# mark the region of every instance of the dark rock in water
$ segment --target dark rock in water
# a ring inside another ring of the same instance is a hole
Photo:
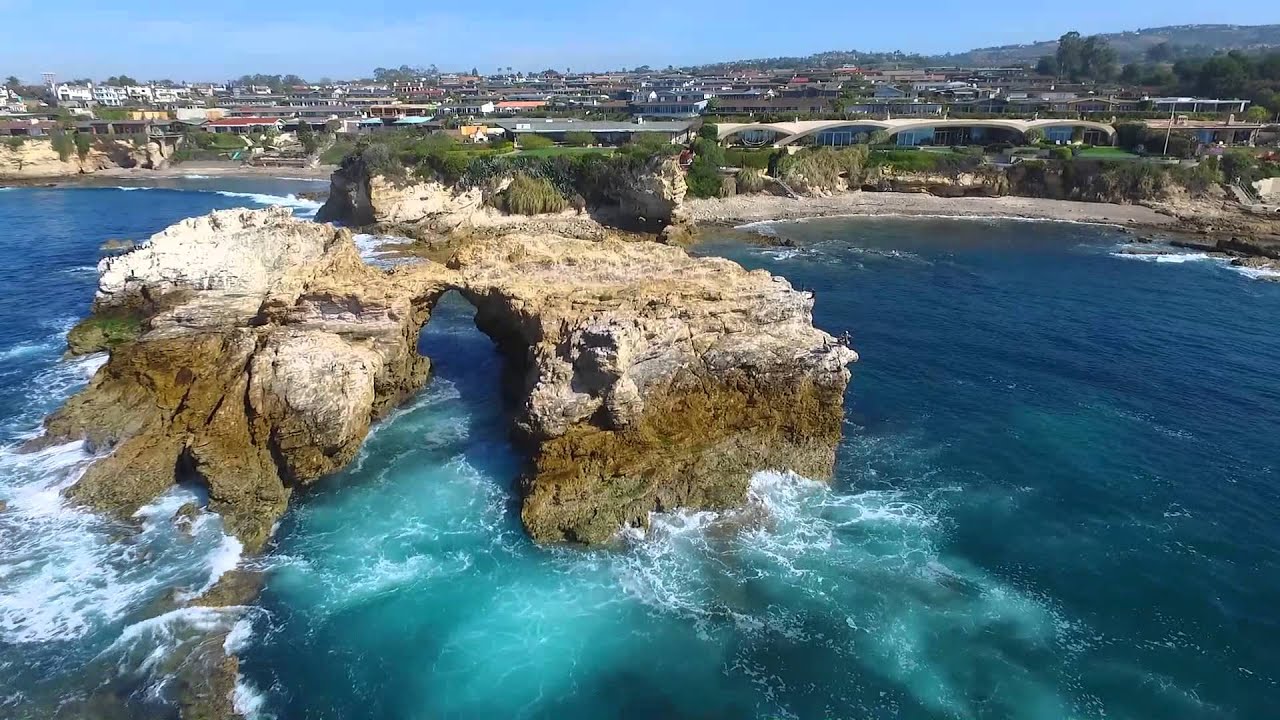
[[[0,500],[0,512],[5,512],[7,509],[7,502],[3,500]]]
[[[323,202],[327,200],[329,196],[329,191],[303,191],[295,194],[299,199],[303,199]]]
[[[1126,246],[1117,250],[1117,253],[1131,255],[1174,255],[1181,254],[1177,249],[1165,247],[1140,247]]]
[[[171,519],[174,525],[181,531],[189,535],[191,534],[195,519],[199,512],[199,506],[194,502],[187,502],[182,505],[174,514]]]
[[[131,250],[135,247],[135,243],[131,240],[125,239],[113,238],[105,241],[99,248],[103,252],[122,252]]]

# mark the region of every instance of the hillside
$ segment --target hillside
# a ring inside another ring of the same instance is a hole
[[[803,57],[763,58],[716,63],[685,69],[710,72],[720,72],[737,69],[825,67],[838,67],[847,65],[916,67],[950,65],[973,66],[994,66],[1032,64],[1042,56],[1054,54],[1057,47],[1057,38],[1034,43],[974,49],[966,52],[931,56],[898,52],[827,51]],[[1104,34],[1100,35],[1116,51],[1118,62],[1125,63],[1143,59],[1148,49],[1166,42],[1170,51],[1164,60],[1186,57],[1204,56],[1227,50],[1258,50],[1280,46],[1280,25],[1243,26],[1239,25],[1179,25]]]
[[[1237,25],[1180,25],[1105,34],[1100,35],[1116,52],[1121,63],[1142,59],[1147,50],[1163,43],[1168,43],[1175,56],[1199,56],[1235,49],[1249,50],[1280,47],[1280,25],[1241,26]],[[968,52],[950,56],[953,63],[964,65],[1004,65],[1034,62],[1041,56],[1053,54],[1057,47],[1057,39],[1028,44],[975,49]]]

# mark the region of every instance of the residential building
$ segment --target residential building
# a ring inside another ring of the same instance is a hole
[[[526,118],[494,119],[491,124],[504,129],[509,137],[516,140],[523,135],[541,135],[557,142],[563,142],[567,132],[587,132],[592,134],[599,145],[624,145],[640,134],[656,134],[674,143],[686,142],[691,139],[701,123],[695,120],[626,122],[622,121],[594,121],[573,119]]]
[[[98,85],[91,88],[91,95],[92,99],[95,104],[107,107],[122,107],[127,97],[123,88],[103,85]]]
[[[91,86],[71,85],[64,83],[57,86],[54,93],[59,103],[60,104],[86,106],[93,101],[93,92]]]
[[[283,124],[279,118],[269,117],[229,117],[210,121],[205,124],[205,129],[214,133],[228,133],[240,135],[245,135],[257,132],[264,132],[271,129],[279,130]]]

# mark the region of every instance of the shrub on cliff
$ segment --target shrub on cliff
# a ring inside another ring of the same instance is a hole
[[[61,161],[65,162],[69,160],[75,148],[74,142],[68,134],[63,130],[59,128],[54,130],[51,135],[51,145]]]
[[[738,171],[734,177],[736,184],[736,191],[741,194],[758,193],[764,189],[766,182],[764,175],[759,169],[743,168]]]
[[[688,193],[694,197],[703,198],[720,197],[723,183],[718,164],[706,157],[698,156],[688,170],[686,181]]]
[[[73,138],[74,143],[78,157],[83,160],[87,157],[92,145],[92,138],[89,134],[77,132]]]
[[[866,174],[866,169],[870,155],[869,148],[864,145],[856,145],[837,149],[823,147],[804,151],[791,155],[785,155],[780,158],[777,165],[778,177],[799,192],[830,192],[861,187]]]
[[[552,183],[545,179],[530,177],[524,174],[517,174],[509,186],[500,195],[502,208],[510,213],[528,215],[560,212],[568,206],[568,202]]]

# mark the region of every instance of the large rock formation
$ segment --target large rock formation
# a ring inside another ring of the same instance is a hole
[[[139,148],[126,141],[95,136],[92,146],[83,157],[73,151],[65,161],[61,159],[48,138],[34,137],[12,146],[7,143],[0,143],[0,180],[9,179],[21,180],[65,177],[89,174],[112,168],[130,168],[159,169],[168,165],[167,150],[153,141]]]
[[[93,449],[112,451],[90,467],[70,495],[95,507],[130,512],[185,476],[208,484],[211,508],[223,513],[229,528],[251,547],[258,547],[285,506],[289,490],[348,463],[374,420],[423,384],[429,362],[416,351],[417,336],[433,302],[445,288],[446,269],[427,263],[388,275],[363,264],[346,230],[296,220],[283,208],[257,211],[227,210],[178,223],[132,252],[102,260],[95,315],[130,312],[141,318],[139,339],[115,346],[109,361],[87,387],[47,420],[46,442],[83,437]]]
[[[48,419],[45,442],[81,438],[106,455],[91,466],[70,495],[95,507],[130,511],[182,478],[206,483],[211,505],[250,549],[262,545],[292,490],[348,463],[375,420],[422,386],[429,362],[415,350],[420,330],[441,293],[457,288],[477,306],[477,323],[507,354],[518,437],[532,460],[524,484],[524,524],[536,540],[601,542],[625,523],[643,524],[654,509],[726,507],[742,500],[752,470],[785,467],[817,478],[830,474],[842,422],[842,397],[855,353],[811,325],[812,296],[763,271],[749,272],[724,259],[694,259],[680,249],[646,242],[590,242],[553,236],[510,236],[473,242],[459,250],[448,266],[428,262],[384,272],[363,264],[346,230],[295,220],[284,209],[223,211],[178,223],[131,252],[102,260],[95,316],[129,315],[137,337],[121,339],[89,386]]]
[[[514,422],[533,459],[521,517],[535,540],[601,542],[624,524],[645,524],[649,512],[679,507],[720,508],[742,501],[751,471],[765,468],[790,469],[814,477],[830,476],[843,419],[842,399],[855,353],[812,325],[813,296],[764,271],[749,272],[726,259],[694,259],[680,249],[651,243],[590,242],[545,236],[495,239],[464,247],[450,263],[462,273],[463,292],[477,307],[477,325],[495,340],[509,358],[519,410]]]
[[[523,224],[528,218],[499,211],[487,200],[506,187],[515,171],[514,166],[507,175],[491,177],[484,187],[399,176],[392,177],[369,167],[359,153],[349,156],[332,176],[329,197],[316,216],[319,222],[337,221],[354,226],[390,226],[417,225],[434,232]],[[673,158],[654,158],[647,162],[602,161],[603,171],[574,180],[592,187],[582,193],[593,215],[611,224],[627,227],[649,226],[655,229],[687,222],[683,207],[686,191],[684,173]],[[574,218],[578,213],[568,210],[548,217]]]

